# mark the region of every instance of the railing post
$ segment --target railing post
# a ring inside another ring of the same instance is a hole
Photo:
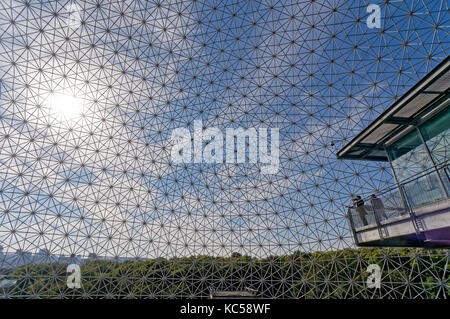
[[[411,219],[411,221],[415,230],[418,241],[422,243],[423,246],[423,243],[420,237],[421,237],[423,230],[420,229],[419,226],[416,216],[412,209],[412,207],[409,202],[407,193],[406,192],[403,185],[400,186],[400,188],[401,192],[405,194],[405,198],[407,203],[407,209]]]

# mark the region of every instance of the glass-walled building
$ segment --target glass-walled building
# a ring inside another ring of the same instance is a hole
[[[447,108],[437,114],[431,119],[424,123],[413,128],[404,136],[390,145],[386,147],[387,155],[390,162],[397,181],[404,182],[410,179],[415,180],[405,185],[405,192],[412,206],[415,207],[427,204],[447,198],[450,191],[448,167],[445,165],[449,158],[450,142],[450,108]]]
[[[337,154],[339,159],[385,161],[390,164],[395,182],[391,187],[360,198],[355,198],[353,205],[349,207],[348,214],[356,244],[363,246],[408,246],[431,247],[450,247],[450,173],[449,169],[450,149],[450,56],[425,77],[367,127]]]

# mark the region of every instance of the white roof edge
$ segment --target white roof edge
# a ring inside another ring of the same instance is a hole
[[[356,144],[367,137],[367,135],[371,134],[381,123],[394,113],[406,103],[409,103],[409,99],[420,91],[426,86],[430,84],[432,81],[436,80],[436,75],[442,73],[446,68],[450,67],[450,59],[437,69],[431,72],[433,73],[426,75],[427,79],[412,91],[401,97],[401,101],[390,110],[382,117],[377,119],[369,125],[374,127],[368,131],[343,149],[339,151],[338,156],[342,153],[346,153],[350,149]]]

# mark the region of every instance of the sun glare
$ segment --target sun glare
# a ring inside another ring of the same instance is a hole
[[[49,99],[50,109],[52,115],[60,119],[71,120],[81,115],[83,106],[82,100],[74,95],[63,93],[55,93],[50,95]]]

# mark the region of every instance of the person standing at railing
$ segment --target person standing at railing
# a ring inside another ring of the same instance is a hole
[[[378,198],[375,194],[372,194],[370,199],[371,199],[372,206],[376,215],[377,214],[380,220],[383,220],[388,219],[388,218],[385,212],[385,208],[382,199]]]
[[[358,213],[361,220],[364,226],[368,225],[368,223],[366,217],[367,213],[365,210],[364,206],[364,202],[361,197],[361,196],[357,195],[354,200],[353,198],[353,203],[356,207],[356,212]]]

